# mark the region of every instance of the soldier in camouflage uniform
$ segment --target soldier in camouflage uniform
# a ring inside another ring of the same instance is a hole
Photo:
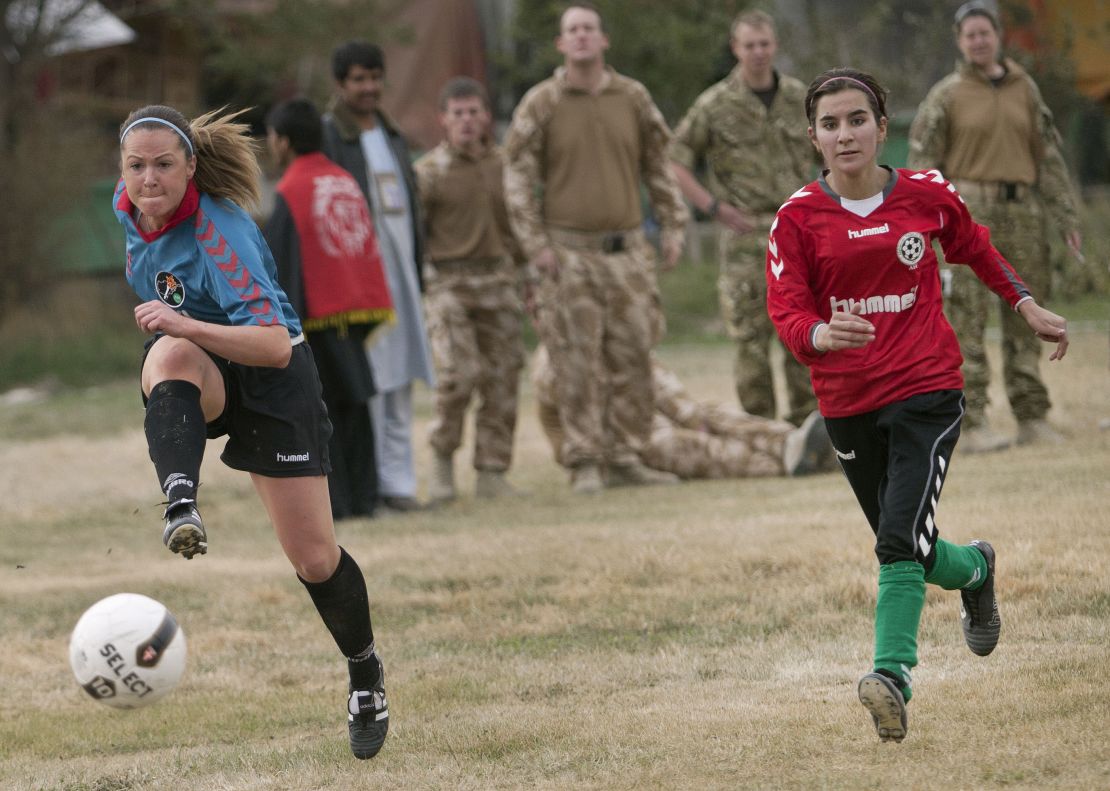
[[[778,341],[766,312],[766,241],[776,211],[791,194],[811,179],[815,156],[807,135],[807,123],[803,108],[806,86],[796,79],[781,74],[772,67],[777,47],[773,19],[763,11],[743,12],[733,23],[730,44],[739,64],[728,77],[700,95],[677,128],[668,154],[686,199],[719,224],[719,294],[724,321],[737,345],[735,368],[736,393],[745,411],[773,419],[776,413],[770,351]],[[789,402],[786,418],[797,425],[817,406],[806,368],[787,353],[783,365]],[[702,160],[708,167],[707,190],[693,174]]]
[[[1047,222],[1059,228],[1076,256],[1080,248],[1076,199],[1051,114],[1031,77],[1015,61],[999,57],[1001,32],[996,14],[977,3],[967,3],[957,11],[955,33],[964,61],[929,91],[911,127],[909,166],[916,169],[937,168],[956,186],[977,221],[990,228],[993,245],[1014,265],[1037,298],[1046,301],[1051,291],[1051,267],[1047,239]],[[994,451],[1010,445],[1010,439],[992,432],[984,420],[990,372],[984,349],[984,328],[989,311],[1000,305],[1004,377],[1008,399],[1018,424],[1017,442],[1061,441],[1061,435],[1044,419],[1052,403],[1039,372],[1041,345],[1018,314],[1006,308],[964,266],[945,266],[942,272],[946,288],[945,313],[958,335],[964,359],[963,370],[967,406],[960,446],[966,452]]]
[[[676,375],[652,358],[652,379],[654,410],[650,439],[640,450],[640,458],[648,467],[687,479],[745,478],[805,474],[836,469],[836,458],[822,423],[815,421],[803,428],[796,428],[790,423],[750,415],[734,407],[695,400],[688,392]],[[556,397],[556,379],[545,348],[541,345],[533,356],[531,374],[541,425],[551,445],[558,463],[563,463],[562,446],[564,434]]]
[[[456,497],[452,456],[461,444],[464,419],[473,395],[478,395],[473,465],[478,472],[476,494],[484,498],[517,493],[504,476],[510,465],[517,412],[519,376],[523,364],[522,315],[517,266],[525,261],[510,229],[503,196],[503,160],[501,151],[489,138],[491,117],[485,88],[472,79],[460,78],[448,82],[440,95],[440,117],[447,139],[416,162],[415,173],[426,226],[425,308],[429,337],[436,369],[435,416],[430,429],[430,443],[436,456],[428,495],[432,502],[446,502]]]
[[[560,456],[572,471],[572,489],[582,494],[601,490],[604,467],[608,485],[637,485],[676,481],[644,466],[637,455],[650,436],[652,413],[650,361],[652,322],[659,309],[654,255],[641,230],[640,183],[644,182],[661,224],[664,266],[675,266],[680,255],[687,213],[664,153],[671,133],[644,86],[605,67],[604,53],[609,44],[596,9],[573,5],[562,14],[557,45],[565,60],[554,76],[532,88],[517,107],[506,140],[506,200],[512,225],[538,281],[535,293],[536,326],[557,374],[558,407],[565,434]]]

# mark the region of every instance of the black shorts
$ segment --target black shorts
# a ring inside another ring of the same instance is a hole
[[[290,363],[284,368],[241,365],[207,352],[221,373],[225,389],[225,409],[219,417],[207,424],[207,438],[229,437],[220,459],[229,467],[270,477],[302,477],[327,475],[331,470],[328,446],[332,428],[322,396],[322,389],[311,350],[306,342],[293,345]],[[153,345],[161,336],[157,336],[145,343],[143,361]]]
[[[825,424],[843,470],[876,537],[875,551],[880,564],[902,561],[917,561],[930,570],[935,559],[934,547],[938,536],[935,513],[952,454],[959,436],[965,405],[961,390],[941,390],[916,395],[873,411],[849,417],[826,419]]]

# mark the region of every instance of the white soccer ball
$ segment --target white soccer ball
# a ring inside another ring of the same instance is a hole
[[[186,639],[174,616],[159,602],[141,594],[121,593],[105,598],[92,605],[78,620],[70,640],[70,663],[78,683],[97,701],[114,708],[129,709],[144,707],[162,698],[176,687],[184,673],[186,662]]]

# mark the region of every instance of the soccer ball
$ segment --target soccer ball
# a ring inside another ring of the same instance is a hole
[[[121,593],[105,598],[92,605],[78,620],[70,640],[70,663],[78,683],[96,700],[114,708],[129,709],[144,707],[162,698],[176,687],[184,673],[186,662],[186,639],[175,618],[161,603],[141,594]]]

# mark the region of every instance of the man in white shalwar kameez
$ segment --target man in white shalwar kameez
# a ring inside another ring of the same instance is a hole
[[[412,386],[417,378],[434,387],[433,365],[423,316],[421,296],[422,228],[411,160],[403,138],[379,106],[384,79],[384,59],[378,46],[356,41],[339,46],[333,54],[332,66],[338,93],[324,119],[324,149],[329,157],[354,175],[370,203],[387,280],[396,313],[396,324],[383,326],[372,337],[368,352],[377,392],[370,405],[374,431],[381,506],[405,512],[419,508],[412,444],[413,425]]]

